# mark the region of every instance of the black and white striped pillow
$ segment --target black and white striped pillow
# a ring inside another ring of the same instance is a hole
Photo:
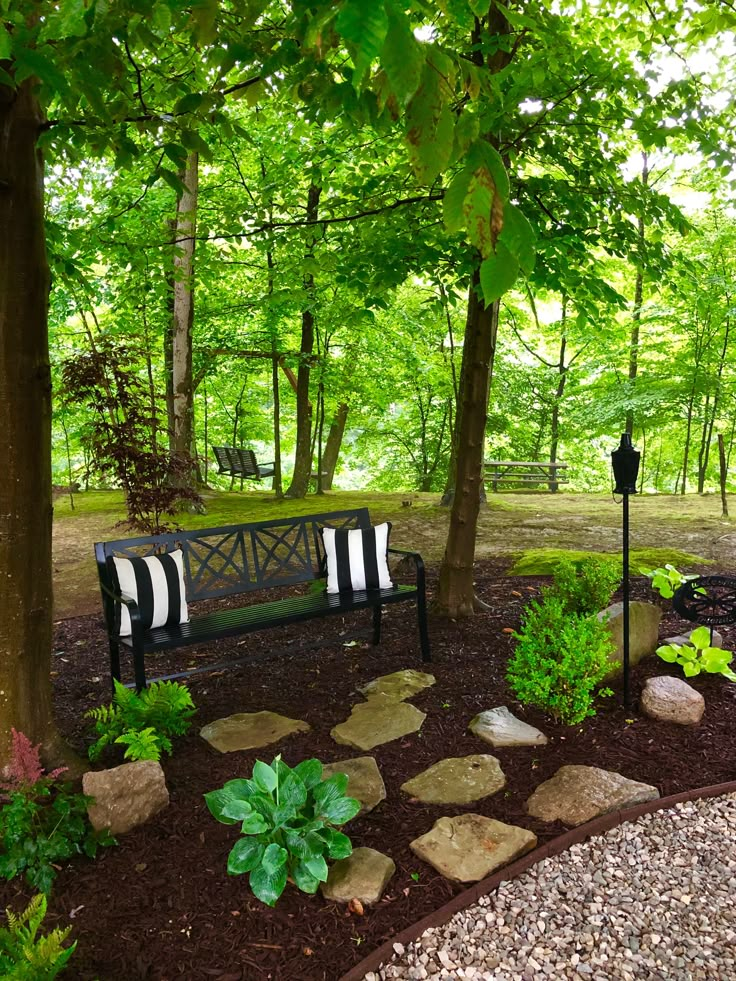
[[[169,553],[130,559],[114,557],[113,562],[120,592],[136,601],[140,611],[144,629],[188,622],[189,618],[186,600],[183,573],[183,554],[180,548]],[[120,605],[120,636],[129,636],[131,632],[130,616],[126,606]]]
[[[388,589],[393,586],[388,569],[387,552],[391,524],[386,522],[367,529],[337,529],[326,527],[321,529],[325,549],[327,572],[326,593],[372,589]]]

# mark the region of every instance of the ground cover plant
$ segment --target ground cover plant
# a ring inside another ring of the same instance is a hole
[[[721,674],[731,681],[736,681],[736,674],[729,667],[733,659],[733,652],[711,645],[711,630],[705,626],[701,626],[690,632],[688,644],[666,644],[657,648],[656,653],[665,662],[679,665],[687,678],[695,677],[703,671],[713,674]]]
[[[68,946],[64,946],[72,927],[56,928],[45,934],[40,932],[47,912],[47,900],[45,895],[39,894],[32,898],[25,910],[17,914],[11,909],[6,910],[7,926],[0,926],[0,976],[6,981],[50,981],[65,969],[76,947],[76,941]]]

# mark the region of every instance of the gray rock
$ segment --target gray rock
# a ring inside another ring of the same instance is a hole
[[[663,640],[662,644],[668,645],[689,646],[693,646],[690,638],[693,631],[688,632],[690,633],[669,637]],[[721,633],[713,628],[710,644],[711,647],[723,649],[723,638]]]
[[[291,719],[270,711],[262,711],[255,713],[238,713],[209,723],[200,730],[200,736],[216,749],[223,753],[262,747],[275,742],[291,734],[310,730],[310,726],[305,722]]]
[[[498,759],[490,755],[474,755],[466,757],[445,759],[435,764],[403,784],[401,790],[424,803],[439,804],[469,804],[495,793],[506,785],[506,778],[502,771]]]
[[[640,709],[649,717],[659,721],[666,721],[684,725],[696,725],[700,722],[704,712],[705,704],[703,696],[683,680],[675,677],[667,676],[647,679],[641,694]]]
[[[526,808],[530,815],[545,821],[559,820],[569,826],[577,826],[605,813],[654,799],[660,796],[656,787],[628,779],[617,773],[590,766],[568,765],[560,768],[552,778],[539,786],[527,801]]]
[[[412,697],[420,691],[435,684],[436,679],[432,675],[413,669],[405,669],[374,679],[358,690],[369,699],[378,696],[385,696],[397,701],[402,701]]]
[[[347,795],[361,802],[361,809],[357,816],[368,813],[386,798],[386,792],[385,785],[375,759],[369,756],[365,756],[344,760],[330,764],[326,764],[323,768],[323,780],[335,773],[345,773],[348,777]]]
[[[98,830],[108,828],[113,835],[120,835],[144,823],[169,804],[169,796],[162,767],[157,761],[146,760],[126,763],[111,769],[100,771],[88,771],[82,778],[83,793],[95,799],[88,807],[88,816],[93,827]]]
[[[349,857],[336,862],[330,868],[327,881],[321,884],[321,890],[326,899],[346,903],[355,898],[367,905],[373,904],[379,901],[388,882],[395,872],[395,864],[389,856],[368,847],[355,848]]]
[[[629,605],[629,662],[632,666],[637,664],[641,659],[654,653],[659,645],[658,634],[662,611],[660,607],[654,604],[640,601],[631,601]],[[598,614],[599,621],[605,619],[616,648],[610,656],[612,670],[609,677],[613,677],[622,671],[623,663],[623,603],[618,602],[610,606]]]
[[[514,716],[505,705],[479,713],[470,723],[469,729],[477,736],[495,747],[505,746],[538,745],[546,744],[549,740],[541,731],[531,726]]]
[[[410,848],[417,856],[431,865],[443,876],[454,881],[467,882],[479,881],[489,875],[493,870],[505,865],[535,847],[537,839],[533,833],[525,829],[505,824],[478,814],[464,814],[454,818],[444,817],[437,820],[431,830],[410,843]]]
[[[385,695],[375,695],[366,702],[354,706],[349,719],[331,729],[331,736],[337,743],[365,751],[419,730],[427,715],[414,706]]]

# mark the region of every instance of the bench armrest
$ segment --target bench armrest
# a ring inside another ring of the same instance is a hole
[[[412,558],[415,564],[417,579],[417,584],[423,591],[425,587],[425,565],[421,555],[418,552],[390,547],[386,550],[390,554],[400,555]]]
[[[105,595],[116,604],[124,605],[128,610],[130,616],[131,626],[131,636],[134,638],[143,636],[144,630],[142,623],[140,610],[135,599],[122,593],[117,592],[103,582],[100,582],[100,588]],[[112,633],[118,634],[113,627]]]

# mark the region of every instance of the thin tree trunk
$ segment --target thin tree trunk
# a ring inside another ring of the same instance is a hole
[[[680,492],[683,497],[686,493],[687,473],[692,427],[692,423],[695,395],[694,386],[689,399],[687,412],[686,437],[683,455],[682,472],[682,482]]]
[[[167,223],[171,236],[172,254],[171,265],[167,272],[166,278],[167,290],[167,316],[164,321],[163,336],[163,364],[164,370],[168,441],[169,451],[174,454],[174,398],[173,375],[173,342],[175,307],[174,296],[174,266],[173,249],[176,237],[176,219],[169,219]]]
[[[698,453],[697,480],[697,492],[701,495],[704,491],[705,479],[709,456],[709,424],[711,413],[711,398],[710,393],[707,393],[703,410],[703,422]],[[715,404],[712,409],[715,413]]]
[[[283,491],[281,461],[280,425],[280,400],[279,377],[279,364],[274,341],[273,346],[274,355],[272,361],[273,420],[274,448],[274,472],[272,484],[275,495],[279,499],[283,497]]]
[[[723,517],[728,517],[727,490],[726,492],[727,472],[724,438],[722,434],[718,434],[717,438],[718,442],[719,456],[719,478]]]
[[[331,491],[335,472],[349,411],[348,403],[340,403],[329,429],[323,455],[322,468],[325,474],[323,481],[323,490]]]
[[[639,258],[635,285],[634,306],[629,343],[629,354],[628,377],[630,383],[628,395],[632,398],[638,373],[638,360],[640,340],[640,329],[642,313],[644,266],[645,227],[644,214],[640,213],[638,220],[639,245],[642,253]],[[648,186],[649,169],[647,153],[642,153],[642,172],[641,181],[644,188]],[[634,421],[634,410],[632,405],[626,411],[625,430],[629,435],[633,435]]]
[[[567,376],[567,367],[565,363],[566,341],[567,298],[563,296],[562,311],[562,332],[558,364],[558,381],[553,400],[551,416],[549,462],[554,465],[557,461],[557,455],[559,440],[559,422],[560,406],[564,393]],[[557,492],[559,487],[554,471],[550,467],[550,479],[548,485],[550,492]]]

